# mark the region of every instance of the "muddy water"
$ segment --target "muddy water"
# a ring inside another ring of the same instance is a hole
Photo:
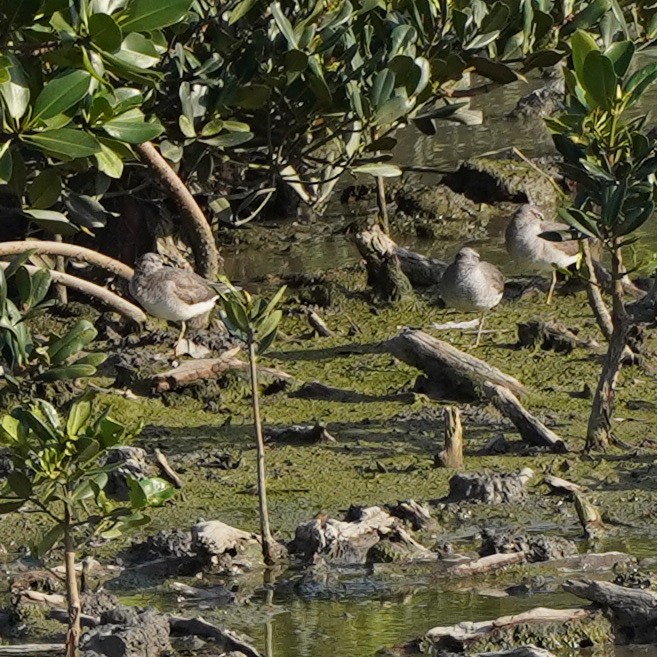
[[[203,615],[251,635],[256,645],[270,657],[367,657],[382,647],[402,643],[421,635],[433,626],[490,619],[540,606],[563,608],[580,605],[581,601],[561,591],[557,582],[544,591],[528,597],[496,597],[489,592],[470,590],[445,590],[443,585],[422,577],[415,582],[404,581],[403,592],[391,590],[390,581],[380,587],[376,580],[361,572],[348,579],[342,591],[338,588],[326,596],[305,597],[275,590],[255,601],[262,619],[254,622],[253,616],[240,610],[205,609]],[[438,137],[427,137],[408,127],[401,135],[395,159],[400,164],[451,170],[462,160],[514,146],[530,157],[553,153],[551,139],[542,121],[508,121],[504,117],[528,87],[518,85],[506,87],[474,102],[472,107],[485,111],[485,125],[473,127],[444,124]],[[341,214],[337,205],[327,213],[325,230],[313,236],[303,235],[303,226],[297,243],[276,243],[273,235],[271,250],[264,259],[261,253],[237,250],[225,252],[227,273],[238,280],[253,279],[270,273],[315,271],[350,264],[359,258],[355,247],[342,236],[333,231]],[[503,249],[504,218],[489,225],[489,238],[480,247],[486,258],[502,267],[507,274],[516,274]],[[460,244],[445,242],[415,242],[399,239],[400,243],[438,257],[450,257]],[[629,551],[640,557],[654,554],[653,542],[639,539],[630,545],[610,545],[604,547]],[[657,654],[654,647],[618,647],[615,657],[634,657]],[[647,251],[657,250],[657,231],[653,223],[648,229]],[[415,174],[418,183],[431,183],[432,176]]]

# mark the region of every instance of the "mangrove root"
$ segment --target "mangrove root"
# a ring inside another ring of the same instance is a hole
[[[307,311],[307,318],[310,325],[316,335],[323,337],[334,337],[335,333],[329,329],[325,323],[317,313],[309,309]]]
[[[599,347],[598,343],[591,340],[584,340],[578,337],[577,333],[560,323],[535,319],[527,322],[518,323],[518,346],[535,349],[550,350],[560,353],[570,353],[575,347]]]
[[[526,486],[535,473],[529,468],[524,468],[518,473],[457,473],[449,481],[449,493],[446,499],[450,502],[475,501],[490,504],[500,504],[514,502],[524,499],[527,493]]]
[[[53,282],[76,290],[93,298],[97,299],[129,319],[139,324],[144,323],[147,319],[144,313],[141,309],[110,291],[105,288],[90,282],[65,273],[54,270],[50,270],[50,275]],[[25,265],[26,269],[31,273],[36,272],[39,268],[29,265]],[[5,269],[10,265],[6,262],[0,262],[0,268]]]
[[[328,431],[325,424],[318,422],[313,425],[295,425],[283,428],[267,428],[265,435],[265,442],[288,442],[308,444],[317,443],[326,443],[335,442],[335,439]]]

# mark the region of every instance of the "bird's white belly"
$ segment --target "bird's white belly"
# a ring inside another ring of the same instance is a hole
[[[212,310],[218,297],[194,304],[185,304],[179,301],[177,303],[167,299],[163,299],[148,302],[142,301],[142,305],[147,312],[152,315],[159,318],[170,321],[186,321],[192,318],[203,314]]]
[[[451,307],[457,310],[468,312],[488,310],[496,306],[501,301],[503,294],[490,285],[489,281],[479,272],[461,278],[452,289],[443,293],[443,299],[447,306]]]

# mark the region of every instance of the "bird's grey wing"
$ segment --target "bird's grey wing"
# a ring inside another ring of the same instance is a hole
[[[490,263],[486,262],[481,262],[480,266],[486,277],[498,292],[502,293],[504,291],[505,281],[504,276],[498,268]]]
[[[178,270],[169,276],[169,282],[171,293],[185,303],[190,304],[199,303],[213,299],[217,296],[216,291],[202,278],[191,272]]]

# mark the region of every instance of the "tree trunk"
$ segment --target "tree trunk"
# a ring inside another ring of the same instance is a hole
[[[217,247],[207,219],[191,193],[179,177],[151,142],[146,142],[135,147],[140,157],[150,168],[164,186],[171,198],[175,200],[182,212],[188,227],[198,273],[210,280],[215,280],[219,271],[219,256]]]
[[[80,619],[81,609],[78,585],[75,568],[75,548],[72,533],[71,535],[72,516],[70,511],[67,506],[65,509],[64,530],[65,564],[67,601],[68,607],[68,629],[66,637],[66,657],[77,657],[81,631]]]
[[[603,367],[594,398],[587,429],[586,451],[600,450],[604,451],[609,446],[609,442],[612,436],[611,421],[613,414],[615,391],[621,368],[623,355],[625,351],[629,329],[629,323],[623,300],[622,278],[623,274],[622,257],[618,242],[614,240],[612,255],[613,297],[612,316],[613,331],[610,338],[608,350],[604,358]]]
[[[257,375],[256,346],[252,335],[249,335],[248,344],[248,350],[250,370],[250,376],[252,391],[252,405],[257,444],[257,475],[261,534],[263,559],[266,565],[273,565],[274,561],[272,547],[273,541],[270,530],[266,489],[266,479],[264,445],[264,441],[259,408],[259,396]]]

